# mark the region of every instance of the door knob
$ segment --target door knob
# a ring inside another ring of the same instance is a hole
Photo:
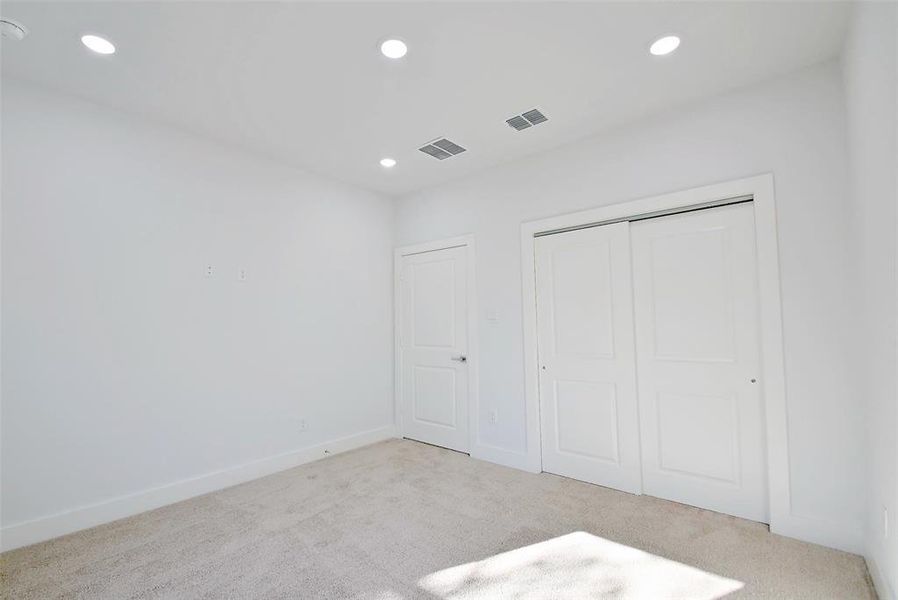
[[[461,362],[465,362],[467,361],[467,357],[463,355],[459,355],[461,356],[453,357],[451,358],[452,360]]]

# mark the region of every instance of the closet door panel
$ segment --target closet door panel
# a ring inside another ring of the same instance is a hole
[[[753,213],[748,203],[640,221],[631,225],[634,302],[644,493],[763,522],[768,520],[764,429],[760,391],[759,320]]]
[[[635,365],[628,223],[620,223],[537,238],[536,246],[537,305],[543,471],[549,472],[639,494],[641,487],[635,377]]]

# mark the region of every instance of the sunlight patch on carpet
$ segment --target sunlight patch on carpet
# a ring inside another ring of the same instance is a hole
[[[742,582],[726,578],[584,532],[576,532],[493,556],[486,559],[449,568],[425,576],[417,583],[421,589],[443,600],[473,600],[503,598],[527,599],[592,598],[631,600],[712,600],[722,598],[742,588]]]

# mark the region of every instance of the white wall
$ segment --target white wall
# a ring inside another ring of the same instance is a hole
[[[76,522],[84,525],[179,497],[178,489],[121,507],[41,521],[48,516],[338,439],[392,425],[392,264],[393,206],[389,199],[234,151],[81,101],[50,95],[23,83],[4,80],[2,94],[2,318],[2,521],[6,547],[59,533]],[[236,479],[216,475],[208,484],[188,486],[193,492]],[[216,269],[210,279],[203,275],[208,263]],[[240,267],[247,270],[246,282],[237,281]]]
[[[476,235],[480,353],[479,436],[482,444],[517,454],[525,450],[525,429],[521,307],[520,222],[767,172],[774,173],[778,210],[794,527],[807,539],[856,551],[861,549],[863,424],[860,398],[850,386],[844,344],[846,338],[845,243],[844,227],[847,175],[844,106],[838,64],[828,64],[695,105],[457,182],[407,196],[397,203],[397,243],[406,244],[469,233]],[[491,426],[487,417],[489,410],[498,410],[499,422]],[[496,322],[485,319],[489,312],[499,317]]]
[[[898,399],[896,346],[898,302],[896,290],[896,239],[898,196],[898,149],[896,145],[898,66],[896,62],[896,36],[898,32],[898,9],[895,4],[857,4],[843,59],[851,169],[849,213],[851,273],[849,289],[855,290],[854,364],[860,395],[866,399],[867,429],[867,486],[865,495],[866,529],[865,550],[870,570],[882,600],[894,600],[898,591],[898,420]],[[884,535],[883,510],[888,510],[890,525],[889,536]]]

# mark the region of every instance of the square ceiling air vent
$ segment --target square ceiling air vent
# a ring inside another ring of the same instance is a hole
[[[546,122],[549,119],[537,109],[533,109],[518,115],[517,115],[506,120],[506,122],[509,126],[518,131]]]
[[[443,160],[462,153],[467,150],[456,143],[444,138],[439,138],[430,142],[419,148],[419,150],[439,160]]]

